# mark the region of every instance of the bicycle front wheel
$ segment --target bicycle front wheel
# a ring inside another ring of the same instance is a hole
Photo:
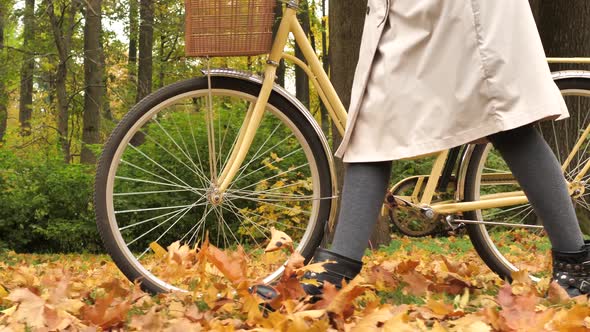
[[[477,252],[487,265],[501,277],[511,280],[511,273],[520,270],[527,270],[533,279],[550,276],[551,270],[551,245],[543,227],[543,223],[535,214],[529,203],[519,205],[465,212],[465,219],[498,223],[494,225],[474,224],[467,225],[468,233]],[[552,121],[540,123],[536,125],[564,168],[564,175],[572,191],[572,198],[580,225],[585,236],[590,233],[590,191],[587,183],[590,176],[583,167],[590,161],[590,138],[581,139],[583,133],[590,125],[590,78],[580,77],[555,80],[568,106],[570,118],[556,122]],[[494,148],[489,144],[475,146],[467,171],[465,183],[465,201],[475,201],[490,198],[510,195],[521,190],[506,164]],[[551,204],[550,197],[545,204]]]
[[[210,243],[221,248],[234,249],[241,244],[249,254],[261,253],[268,241],[272,226],[292,236],[298,250],[309,259],[320,242],[331,209],[332,187],[328,155],[321,132],[314,127],[313,119],[278,93],[271,94],[265,113],[246,158],[229,188],[220,196],[214,192],[216,176],[223,170],[236,143],[247,112],[254,105],[260,90],[259,84],[234,78],[212,77],[210,89],[206,78],[195,78],[164,87],[140,102],[122,119],[106,143],[98,165],[95,186],[95,203],[98,228],[108,253],[130,281],[141,281],[142,288],[153,293],[177,290],[189,290],[200,281],[191,274],[190,261],[183,261],[183,254],[201,244],[207,236]],[[282,272],[287,253],[271,262],[256,265],[255,276],[266,276],[265,283],[275,278]]]

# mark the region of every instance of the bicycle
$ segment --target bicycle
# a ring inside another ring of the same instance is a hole
[[[216,246],[231,248],[241,243],[249,252],[258,252],[268,238],[268,227],[274,226],[290,234],[296,242],[296,248],[308,261],[322,239],[325,228],[333,224],[336,210],[337,182],[331,148],[317,121],[299,101],[273,82],[280,59],[292,62],[306,72],[337,129],[343,134],[346,122],[346,111],[296,17],[298,0],[287,1],[274,41],[270,36],[275,0],[247,1],[250,11],[245,14],[250,25],[265,26],[264,33],[252,33],[239,37],[239,55],[269,53],[262,78],[251,73],[228,69],[205,69],[202,76],[175,83],[158,90],[138,103],[119,123],[105,144],[97,169],[95,188],[95,203],[98,228],[106,248],[117,265],[130,281],[139,280],[143,289],[156,293],[190,289],[192,281],[179,277],[167,269],[162,258],[176,240],[193,248],[207,239]],[[542,233],[542,226],[534,224],[515,224],[507,221],[484,221],[485,211],[509,213],[526,204],[526,198],[488,145],[471,144],[463,147],[437,153],[430,175],[413,177],[394,185],[386,200],[388,208],[417,215],[433,224],[464,225],[478,253],[490,268],[503,277],[510,278],[510,273],[523,267],[520,256],[506,252],[501,236],[507,234],[514,238],[525,229]],[[571,195],[583,201],[590,158],[584,158],[589,145],[586,141],[590,130],[586,114],[583,122],[577,121],[578,126],[586,128],[569,151],[563,170],[576,175],[569,183]],[[577,114],[590,96],[590,72],[559,72],[553,77],[568,99],[573,114]],[[271,282],[283,272],[285,257],[279,257],[256,273],[267,276],[262,282]],[[291,32],[309,65],[283,52]],[[207,48],[223,45],[227,35],[201,42]],[[256,37],[261,37],[260,45],[246,41]],[[235,54],[236,50],[223,50],[218,55]],[[216,0],[198,2],[204,7]],[[483,172],[489,168],[500,171],[493,173]],[[232,6],[241,2],[235,1],[225,5]],[[201,13],[212,9],[202,7]]]

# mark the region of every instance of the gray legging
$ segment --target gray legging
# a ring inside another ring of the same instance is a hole
[[[580,251],[584,243],[572,202],[558,161],[543,138],[531,124],[522,127],[492,135],[488,138],[504,159],[528,198],[536,214],[542,220],[554,250],[563,251]],[[391,171],[392,161],[366,163],[348,163],[346,167],[340,212],[331,251],[358,261],[362,258],[382,205]]]

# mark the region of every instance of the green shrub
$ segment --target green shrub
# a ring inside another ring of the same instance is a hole
[[[75,164],[66,164],[58,158],[33,157],[19,158],[12,151],[0,150],[0,248],[12,249],[21,252],[96,252],[101,251],[102,246],[96,229],[92,204],[92,189],[94,169],[88,166]]]

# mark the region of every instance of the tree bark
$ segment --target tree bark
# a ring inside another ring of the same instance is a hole
[[[273,37],[277,32],[282,18],[283,10],[283,6],[278,1],[275,8],[275,22],[273,26]],[[279,85],[284,87],[285,83],[285,65],[284,61],[280,61],[280,63],[277,69],[276,74],[276,81]]]
[[[367,2],[366,0],[345,1],[341,0],[329,0],[329,53],[330,79],[336,91],[340,97],[345,107],[349,108],[352,85],[355,71],[359,56],[360,45],[365,17]],[[332,132],[332,139],[334,151],[339,146],[341,139],[337,129],[333,125]],[[342,163],[337,160],[337,175],[340,186],[338,190],[340,193],[343,179],[343,170]],[[332,236],[333,230],[331,226],[324,241],[329,242]]]
[[[34,14],[35,0],[25,0],[25,6],[23,24],[23,45],[22,47],[25,52],[21,67],[20,80],[19,116],[19,120],[21,129],[21,135],[26,136],[31,134],[31,126],[30,122],[32,114],[33,78],[35,59],[32,51],[30,52],[34,38],[34,23],[35,25]]]
[[[86,9],[84,35],[84,64],[85,86],[84,102],[83,125],[82,140],[81,163],[88,164],[92,164],[96,163],[96,159],[95,154],[85,145],[90,144],[96,144],[100,142],[100,131],[101,109],[103,101],[103,71],[101,55],[101,10],[102,0],[87,0],[86,5]]]
[[[138,0],[129,0],[129,35],[128,58],[128,66],[129,80],[132,82],[136,82],[137,70],[137,38],[139,29],[138,14],[139,9],[138,6]]]
[[[304,70],[295,64],[295,77],[296,97],[309,109],[310,105],[309,86],[309,80]],[[310,32],[310,21],[309,14],[308,10],[309,8],[307,0],[302,0],[300,3],[301,10],[298,12],[297,16],[302,26],[304,33],[308,36]],[[304,55],[296,43],[295,48],[295,56],[300,59],[305,63]]]
[[[146,96],[152,91],[152,84],[153,62],[152,64],[153,38],[154,10],[154,5],[153,0],[140,0],[140,17],[139,38],[138,85],[136,102],[138,102]]]
[[[69,103],[66,83],[68,71],[68,62],[70,58],[72,37],[75,29],[75,19],[80,3],[75,0],[69,3],[63,5],[68,7],[61,10],[62,16],[58,18],[55,14],[54,4],[53,0],[46,0],[47,6],[47,13],[49,17],[55,43],[58,53],[59,60],[55,82],[57,98],[58,126],[59,140],[63,155],[64,161],[68,164],[71,160],[69,132]]]
[[[5,51],[4,44],[4,37],[5,23],[8,10],[3,2],[0,2],[0,144],[3,140],[6,132],[7,126],[8,110],[8,95],[5,82],[7,77],[7,71],[8,67],[7,55]]]
[[[322,28],[322,59],[321,57],[323,69],[327,73],[329,73],[329,57],[327,41],[327,28],[326,21],[327,23],[326,7],[326,0],[322,0],[321,6],[322,10],[321,26]],[[329,133],[330,125],[330,118],[327,110],[324,104],[320,102],[321,121],[322,131],[327,134]]]

